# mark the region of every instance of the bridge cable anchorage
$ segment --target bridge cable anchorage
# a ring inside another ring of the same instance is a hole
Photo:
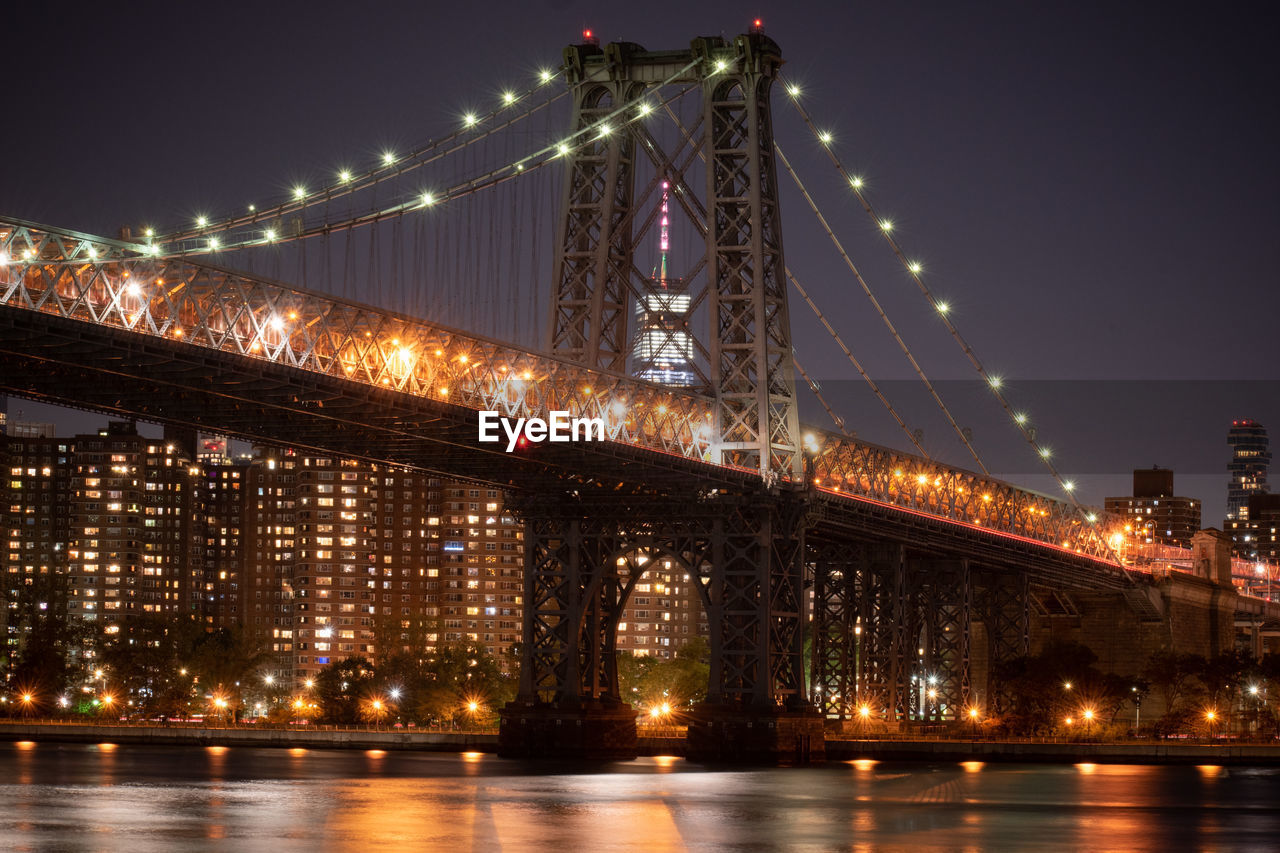
[[[846,185],[850,188],[897,258],[946,327],[980,377],[986,384],[1026,441],[1040,459],[1082,519],[1101,540],[1108,553],[1115,562],[1123,564],[1107,538],[1097,525],[1098,514],[1090,511],[1075,497],[1073,484],[1064,479],[1051,460],[1049,448],[1040,444],[1025,415],[1015,411],[1001,388],[1001,378],[990,374],[950,317],[946,304],[938,299],[923,280],[920,265],[909,260],[884,220],[878,217],[864,190],[862,180],[851,176],[836,153],[830,135],[820,131],[806,107],[800,101],[798,87],[780,79],[789,95],[794,106],[807,127],[825,151]]]
[[[809,375],[799,361],[793,348],[793,363],[807,385],[825,409],[835,425],[845,437],[852,439],[856,437],[847,429],[844,419],[837,415],[821,391],[820,387]]]
[[[594,124],[583,128],[563,141],[547,146],[506,165],[492,169],[475,177],[461,181],[439,194],[424,193],[381,210],[375,210],[337,222],[319,224],[290,235],[278,235],[270,242],[277,244],[330,234],[380,222],[470,195],[515,179],[557,162],[559,158],[592,140],[586,139],[571,148],[569,141],[593,131],[598,134],[603,127],[612,127],[609,120],[630,111],[622,120],[624,125],[643,120],[651,111],[640,112],[633,109],[637,102],[632,101],[622,105]],[[264,239],[256,238],[232,243],[220,243],[175,252],[157,253],[162,257],[171,258],[208,254],[211,250],[224,251],[264,245]],[[666,106],[698,88],[700,84],[692,83],[659,102],[657,106]],[[687,66],[677,71],[667,80],[657,84],[656,89],[670,85],[699,62],[692,62]],[[146,246],[139,246],[139,253],[151,254]]]
[[[991,476],[974,445],[962,429],[896,328],[817,205],[775,139],[774,147],[781,162],[801,192],[826,233],[862,288],[865,294],[937,405],[944,415],[985,476]]]
[[[217,222],[167,233],[156,238],[161,243],[206,237],[240,227],[270,221],[377,185],[439,160],[504,130],[567,96],[567,89],[523,110],[507,121],[474,135],[460,144],[434,154],[442,147],[472,133],[475,127],[495,117],[529,97],[563,72],[557,72],[549,77],[540,78],[539,84],[518,94],[508,92],[500,106],[464,125],[461,129],[438,139],[428,141],[400,157],[389,151],[383,154],[380,164],[357,177],[346,170],[339,172],[338,180],[312,193],[294,194],[290,199],[273,206],[261,209],[251,205],[249,213],[225,218]]]
[[[789,280],[875,395],[881,402],[911,443],[926,460],[932,461],[932,457],[921,443],[918,435],[911,430],[887,396],[865,369],[824,314],[811,295],[800,283],[788,265],[784,271]],[[819,390],[817,386],[797,363],[798,369],[815,395],[844,434],[851,437],[844,427],[844,419],[836,415]],[[705,163],[705,155],[697,144],[689,130],[668,104],[665,111],[681,133],[685,144],[693,145],[700,159]],[[705,222],[696,222],[705,237],[706,231]],[[683,184],[683,169],[679,178]],[[682,193],[678,197],[683,200],[686,194]]]

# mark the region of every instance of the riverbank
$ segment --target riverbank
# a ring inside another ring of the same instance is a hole
[[[496,753],[499,738],[495,732],[419,730],[365,727],[306,727],[159,725],[0,721],[0,742],[30,741],[56,743],[108,743],[121,745],[232,746],[238,747]],[[1280,766],[1280,743],[1143,741],[1085,743],[1077,742],[919,739],[888,739],[827,739],[826,750],[827,761],[869,760],[948,763],[970,761],[1013,763],[1092,763],[1107,764]],[[638,754],[681,756],[686,752],[683,736],[639,737]]]
[[[1090,743],[1066,742],[931,740],[843,740],[827,739],[826,754],[828,762],[867,759],[883,761],[944,762],[982,761],[987,762],[1135,764],[1162,765],[1229,765],[1280,766],[1280,744],[1237,742],[1183,742],[1163,740],[1125,741]]]

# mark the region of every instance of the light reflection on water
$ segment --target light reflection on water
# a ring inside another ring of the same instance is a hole
[[[606,765],[536,765],[479,754],[455,755],[365,751],[118,747],[0,743],[0,836],[7,850],[128,849],[131,853],[203,847],[213,838],[250,850],[270,845],[273,852],[316,849],[493,851],[642,849],[648,853],[689,849],[798,850],[911,848],[916,849],[1165,849],[1267,847],[1280,833],[1280,769],[1090,765],[912,764],[860,761],[817,768],[708,770],[668,756]]]

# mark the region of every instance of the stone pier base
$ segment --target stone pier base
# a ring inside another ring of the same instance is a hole
[[[748,710],[732,707],[703,705],[694,710],[688,725],[686,755],[689,760],[710,763],[736,763],[766,765],[789,765],[821,763],[825,758],[824,719],[818,711]]]
[[[574,709],[559,708],[541,703],[523,703],[516,701],[507,704],[500,713],[498,754],[504,757],[523,758],[553,758],[599,760],[629,760],[637,757],[636,712],[627,704],[608,707],[586,706]]]

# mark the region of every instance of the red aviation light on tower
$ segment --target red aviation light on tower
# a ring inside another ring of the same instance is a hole
[[[757,17],[752,20],[751,31],[753,33],[763,33],[763,23],[762,18]]]
[[[594,34],[593,30],[589,28],[584,28],[582,32],[584,43],[594,45],[598,45],[599,43],[598,37]]]

